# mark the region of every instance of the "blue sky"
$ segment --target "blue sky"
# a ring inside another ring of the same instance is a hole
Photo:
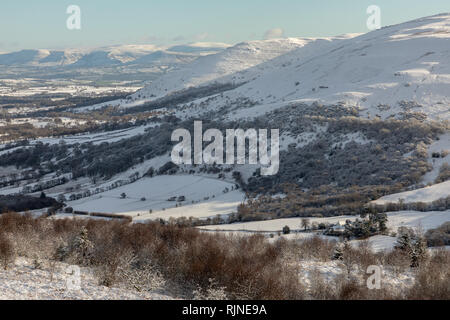
[[[23,0],[0,0],[0,51],[9,51],[30,48],[90,47],[117,44],[137,44],[150,43],[164,45],[202,41],[234,43],[247,40],[262,39],[268,30],[281,28],[284,36],[301,37],[329,36],[346,33],[367,32],[366,21],[368,17],[365,9],[372,4],[380,6],[383,26],[402,22],[424,16],[450,11],[450,0],[369,0],[279,0],[275,1],[259,0],[109,0],[41,0],[37,1]],[[80,6],[82,14],[82,29],[69,31],[66,27],[66,21],[69,16],[66,12],[67,7],[72,4]]]

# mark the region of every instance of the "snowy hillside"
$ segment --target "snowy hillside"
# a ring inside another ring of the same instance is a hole
[[[31,64],[37,61],[42,60],[52,55],[48,50],[22,50],[22,51],[10,53],[6,53],[0,54],[0,64],[3,65],[28,64]],[[52,57],[49,58],[52,59]]]
[[[377,200],[373,201],[374,204],[381,204],[379,205],[390,203],[397,203],[402,200],[405,203],[424,202],[426,203],[445,198],[450,196],[450,180],[445,182],[437,184],[427,187],[415,190],[385,196]]]
[[[223,107],[229,102],[243,97],[258,102],[256,106],[242,113],[237,113],[236,117],[262,114],[267,111],[294,102],[310,102],[317,101],[327,104],[342,103],[360,108],[361,115],[372,118],[378,116],[383,118],[398,117],[407,113],[420,113],[424,118],[443,119],[450,119],[448,90],[450,82],[450,14],[441,14],[387,27],[362,35],[351,35],[337,38],[321,39],[292,39],[261,41],[238,44],[218,54],[202,58],[182,69],[163,76],[139,92],[143,99],[156,98],[190,87],[201,86],[216,82],[224,83],[245,84],[225,93],[221,99],[214,100],[208,107]]]
[[[325,49],[307,54],[296,64],[282,70],[276,70],[238,89],[235,94],[242,94],[254,100],[264,99],[269,94],[273,95],[273,102],[282,101],[312,101],[318,100],[325,103],[335,103],[340,101],[366,109],[365,115],[370,116],[380,114],[387,117],[410,107],[434,117],[449,118],[448,104],[450,103],[448,92],[450,81],[450,54],[448,50],[450,42],[450,15],[440,15],[421,19],[386,28],[337,43],[332,43]],[[390,110],[379,110],[378,105],[390,105]],[[413,104],[401,104],[402,101],[413,101]],[[295,87],[296,81],[301,83]]]
[[[315,39],[304,39],[290,38],[284,39],[246,42],[238,44],[223,51],[217,54],[203,57],[181,69],[163,76],[145,88],[138,92],[135,96],[139,95],[144,98],[159,97],[191,87],[202,86],[215,82],[226,83],[230,82],[235,83],[241,83],[251,80],[251,76],[256,76],[256,73],[250,73],[245,71],[248,69],[275,58],[287,52],[306,45]]]

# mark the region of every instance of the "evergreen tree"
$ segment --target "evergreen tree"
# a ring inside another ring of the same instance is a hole
[[[413,247],[410,255],[411,257],[411,267],[419,267],[420,263],[425,259],[427,252],[427,246],[425,238],[421,236],[417,236],[413,245]]]
[[[395,248],[406,252],[409,256],[411,260],[411,267],[419,267],[420,263],[426,258],[427,252],[427,246],[426,239],[421,235],[416,233],[412,230],[407,228],[401,227],[398,232],[399,233],[397,241]]]
[[[72,250],[73,249],[76,255],[76,257],[79,263],[83,264],[87,263],[90,257],[91,252],[94,247],[93,243],[90,241],[87,228],[83,226],[80,231],[79,235],[74,239],[73,246]]]
[[[398,235],[396,245],[395,243],[395,248],[410,253],[412,249],[412,245],[411,232],[408,228],[401,227],[398,231]]]
[[[333,256],[334,261],[335,260],[343,260],[344,254],[345,241],[343,244],[342,242],[336,245]]]

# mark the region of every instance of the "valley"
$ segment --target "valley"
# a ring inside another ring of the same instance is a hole
[[[181,243],[182,249],[150,247],[159,265],[171,259],[168,253],[187,259],[191,244],[187,239],[191,236],[201,248],[209,240],[231,263],[235,257],[220,246],[222,239],[237,251],[247,248],[258,259],[267,259],[252,251],[258,246],[269,252],[278,246],[293,254],[297,246],[306,246],[315,241],[321,251],[316,254],[306,250],[300,261],[276,255],[272,271],[294,266],[305,269],[300,277],[306,284],[307,297],[316,297],[311,279],[318,270],[335,280],[339,277],[339,262],[328,255],[343,246],[360,249],[366,245],[376,258],[389,262],[389,284],[394,288],[396,271],[404,276],[399,287],[412,288],[415,277],[405,267],[399,272],[392,256],[403,234],[425,243],[425,250],[448,250],[450,211],[450,14],[441,14],[386,27],[367,33],[318,38],[286,38],[243,42],[232,46],[218,43],[198,43],[169,47],[139,46],[117,46],[79,51],[28,50],[0,55],[0,211],[6,218],[13,210],[30,219],[29,215],[48,219],[27,220],[30,225],[46,223],[69,239],[84,222],[98,245],[101,227],[115,233],[114,223],[125,223],[119,227],[136,237],[148,226],[155,233],[153,241]],[[261,159],[261,144],[249,142],[249,149],[241,154],[246,163],[228,161],[223,152],[229,145],[225,132],[231,129],[279,132],[279,167],[273,175],[265,174],[265,164],[248,158]],[[214,142],[223,147],[214,154],[220,161],[197,161],[210,141],[189,139],[196,130],[202,133],[215,128]],[[181,129],[190,134],[185,146],[195,146],[185,161],[174,161],[172,150],[178,141],[173,140],[173,132]],[[211,273],[236,291],[228,292],[234,298],[291,298],[286,294],[243,293],[222,276],[222,264]],[[177,283],[172,268],[158,265],[166,276]],[[190,277],[188,269],[176,270],[190,281],[206,282]],[[110,293],[133,297],[127,290]],[[279,265],[278,261],[289,261],[288,267]],[[30,261],[21,259],[20,269]],[[252,249],[244,241],[254,242]],[[184,291],[180,296],[193,297]]]

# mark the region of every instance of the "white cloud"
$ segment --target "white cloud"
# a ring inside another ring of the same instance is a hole
[[[284,30],[281,28],[272,28],[274,29],[270,29],[265,32],[264,37],[265,40],[271,39],[282,38],[284,37]]]

